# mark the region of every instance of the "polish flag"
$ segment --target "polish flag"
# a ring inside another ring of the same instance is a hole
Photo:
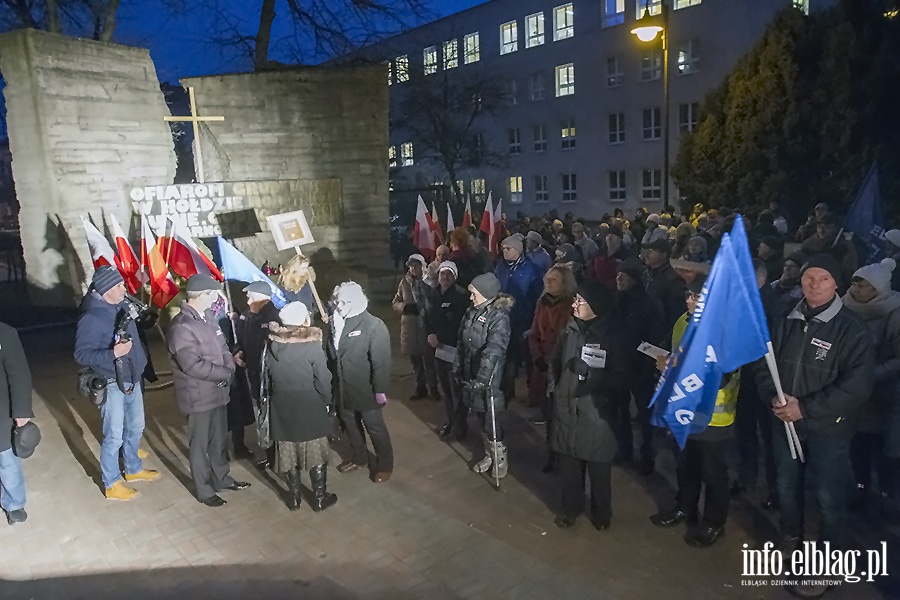
[[[448,239],[450,234],[455,228],[452,212],[449,203],[447,203],[447,230]]]
[[[431,224],[432,230],[434,234],[434,238],[436,243],[443,243],[444,237],[440,227],[440,225],[435,203],[432,201]]]
[[[149,275],[152,301],[158,308],[165,308],[178,293],[179,289],[168,269],[155,236],[145,216],[142,215],[141,260]]]
[[[215,265],[199,248],[192,238],[188,230],[169,214],[167,222],[165,235],[159,238],[159,246],[166,263],[175,273],[186,279],[198,273],[209,275],[218,281],[224,281],[223,275]]]
[[[503,238],[502,237],[503,233],[501,229],[502,213],[502,197],[498,202],[493,214],[493,220],[495,232],[495,243],[500,244]]]
[[[436,246],[434,236],[434,228],[429,214],[425,205],[424,201],[420,195],[418,199],[413,242],[428,262],[434,259]]]
[[[482,219],[481,221],[480,230],[488,236],[488,240],[486,246],[492,257],[496,256],[497,252],[496,228],[494,222],[494,213],[491,193],[489,193]]]
[[[105,237],[89,220],[82,216],[82,220],[85,231],[94,269],[104,266],[118,266],[116,257],[111,245]]]
[[[123,277],[130,293],[135,295],[147,279],[141,264],[137,256],[130,245],[124,232],[118,221],[114,215],[110,213],[108,216],[116,246],[117,254],[117,266]]]
[[[470,201],[467,197],[463,218],[461,227],[466,228],[472,225],[472,214]]]

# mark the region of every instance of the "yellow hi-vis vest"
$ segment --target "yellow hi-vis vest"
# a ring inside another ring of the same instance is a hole
[[[721,387],[717,394],[714,413],[708,426],[723,427],[731,425],[735,419],[737,400],[740,384],[740,369],[731,374],[726,384]],[[687,328],[689,316],[687,312],[675,322],[672,334],[672,349],[676,349]],[[723,382],[728,377],[727,373],[723,378]]]

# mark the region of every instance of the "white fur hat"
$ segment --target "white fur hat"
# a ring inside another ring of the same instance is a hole
[[[302,326],[306,325],[310,315],[308,308],[303,302],[296,301],[287,304],[280,310],[279,315],[283,325],[294,326]]]
[[[894,246],[900,248],[900,230],[893,229],[886,232],[885,231],[884,238]]]
[[[854,278],[858,277],[863,279],[872,285],[880,295],[890,289],[892,278],[892,273],[896,266],[896,262],[890,258],[885,258],[881,262],[865,266],[857,270],[853,275]]]

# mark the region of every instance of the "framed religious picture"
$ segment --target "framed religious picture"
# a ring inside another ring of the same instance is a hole
[[[310,228],[302,210],[267,217],[267,223],[272,234],[278,250],[283,250],[315,242]]]

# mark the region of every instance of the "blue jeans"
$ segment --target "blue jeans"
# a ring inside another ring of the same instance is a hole
[[[125,474],[135,474],[143,470],[142,461],[136,456],[145,423],[141,385],[135,385],[131,393],[126,395],[117,386],[115,380],[108,380],[107,385],[107,399],[101,410],[103,437],[100,454],[100,465],[104,487],[108,488],[121,479],[119,464],[120,449],[124,458]]]
[[[780,421],[772,421],[772,438],[777,468],[777,484],[781,513],[781,535],[802,537],[804,521],[804,485],[807,471],[811,472],[814,482],[813,492],[821,515],[819,542],[829,541],[833,547],[841,548],[844,544],[847,513],[847,493],[852,477],[850,454],[851,440],[834,437],[811,437],[801,442],[806,460],[805,464],[791,458],[784,428]]]
[[[20,461],[11,448],[7,450],[0,452],[0,505],[5,511],[10,512],[24,508],[26,501],[26,487]]]

